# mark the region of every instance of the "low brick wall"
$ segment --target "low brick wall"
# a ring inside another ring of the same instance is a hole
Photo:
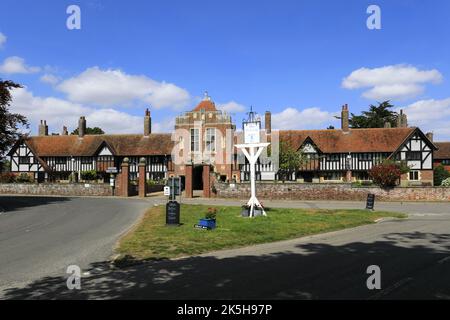
[[[438,187],[399,187],[385,190],[377,187],[353,187],[349,184],[311,184],[289,183],[277,183],[257,182],[257,195],[259,199],[284,200],[338,200],[365,201],[369,193],[375,194],[377,200],[382,201],[450,201],[450,188]],[[212,195],[219,198],[232,198],[245,199],[250,197],[250,183],[242,183],[230,184],[219,182],[215,182]]]
[[[27,184],[19,183],[10,183],[8,184],[0,184],[0,194],[14,194],[37,195],[50,195],[73,196],[111,196],[112,194],[111,187],[107,184],[63,184],[49,183],[37,184],[31,183]]]

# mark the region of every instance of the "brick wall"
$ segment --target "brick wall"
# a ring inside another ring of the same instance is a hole
[[[15,194],[38,195],[50,195],[73,196],[111,196],[112,194],[109,184],[56,184],[27,184],[12,183],[8,184],[0,184],[0,194]]]
[[[387,190],[375,187],[353,187],[348,184],[317,184],[279,183],[257,182],[257,195],[260,200],[268,199],[279,200],[348,200],[361,201],[367,199],[367,194],[372,193],[376,195],[377,200],[384,201],[450,201],[450,188],[438,187],[401,187]],[[245,183],[229,184],[215,181],[214,185],[212,195],[219,198],[230,198],[247,199],[250,195],[250,183]]]

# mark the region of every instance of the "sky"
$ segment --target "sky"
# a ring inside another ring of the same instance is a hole
[[[0,79],[16,81],[25,87],[14,91],[11,111],[26,115],[31,123],[31,132],[35,134],[39,120],[47,120],[50,132],[61,132],[63,124],[74,130],[80,115],[86,116],[89,127],[99,126],[109,133],[142,133],[144,109],[149,108],[152,113],[153,131],[168,132],[173,128],[174,118],[183,112],[193,109],[207,91],[218,107],[230,113],[239,125],[250,107],[262,115],[266,110],[272,111],[272,126],[278,129],[323,129],[331,125],[339,127],[338,115],[343,104],[348,104],[351,112],[357,114],[378,102],[389,100],[399,109],[404,109],[412,126],[419,126],[424,132],[433,131],[436,140],[450,140],[450,18],[450,0],[392,0],[386,1],[338,0],[239,0],[130,0],[126,1],[104,0],[67,1],[63,0],[0,0]],[[67,10],[72,4],[81,8],[80,29],[69,29],[66,24],[71,15]],[[381,29],[369,29],[366,22],[373,14],[366,11],[370,5],[377,5],[380,10]]]

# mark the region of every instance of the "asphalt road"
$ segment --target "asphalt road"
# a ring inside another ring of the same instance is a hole
[[[182,259],[166,261],[149,261],[124,268],[113,267],[110,263],[99,254],[88,266],[83,267],[84,274],[81,280],[81,290],[68,290],[66,286],[67,275],[61,274],[51,274],[43,270],[47,276],[36,278],[25,286],[10,287],[3,292],[3,298],[10,299],[36,298],[69,299],[109,299],[113,298],[136,299],[359,299],[450,299],[450,203],[412,203],[404,204],[386,204],[397,207],[398,211],[411,212],[408,219],[383,221],[376,224],[298,239],[206,254]],[[34,258],[36,264],[43,263],[49,267],[48,263],[41,261],[56,256],[49,251],[42,257],[40,253],[48,244],[45,240],[46,236],[42,233],[43,245],[35,243],[38,238],[29,239],[34,249],[26,249]],[[369,290],[365,284],[369,275],[366,271],[369,265],[378,265],[381,270],[381,290]],[[85,213],[82,219],[75,221],[73,228],[79,228],[69,239],[85,237],[82,230],[91,227],[93,215]],[[357,207],[362,203],[330,203],[296,202],[289,205],[313,207],[338,206]],[[98,233],[102,224],[110,221],[103,219],[91,229],[97,231],[90,235],[94,239],[109,238],[102,250],[110,251],[112,241],[107,232],[102,237]],[[131,208],[135,202],[118,200],[101,206],[123,208]],[[88,200],[96,203],[96,199],[78,199],[79,203],[72,202],[73,208],[68,203],[67,210],[79,210],[78,206]],[[15,248],[13,240],[7,240],[12,247],[7,250],[13,256],[15,250],[24,250],[25,241]],[[61,217],[54,229],[48,227],[46,233],[54,232],[71,216]],[[22,230],[11,222],[6,231],[12,236]],[[88,250],[88,241],[83,244],[71,247]],[[61,267],[72,262],[69,252]],[[18,277],[22,273],[0,267],[1,272],[15,272]],[[63,201],[43,206],[65,206]],[[220,200],[220,204],[233,204],[233,201]],[[209,203],[205,200],[195,199],[189,201]],[[63,239],[67,236],[60,232],[56,236]],[[147,204],[163,199],[151,199]],[[2,266],[4,253],[0,251]],[[36,208],[27,213],[34,215]],[[1,251],[5,241],[1,238]],[[107,203],[113,199],[99,200]],[[37,218],[36,223],[46,223]],[[33,264],[28,270],[35,270]],[[116,229],[116,236],[121,232]],[[105,258],[109,255],[103,252]]]
[[[66,274],[67,266],[74,264],[86,269],[93,261],[103,261],[111,256],[113,247],[119,236],[134,224],[149,205],[146,201],[115,199],[74,198],[50,197],[26,197],[0,196],[0,294],[4,288],[19,287],[47,276]]]

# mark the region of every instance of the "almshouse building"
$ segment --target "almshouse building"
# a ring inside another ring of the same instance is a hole
[[[9,153],[12,172],[30,174],[37,182],[54,181],[67,181],[72,173],[79,177],[83,171],[96,170],[108,183],[113,167],[117,172],[118,182],[125,162],[128,180],[137,180],[144,171],[146,180],[164,180],[171,176],[182,176],[187,198],[191,197],[194,190],[203,190],[203,196],[211,196],[211,187],[214,180],[243,182],[249,179],[249,165],[233,146],[242,138],[229,114],[218,109],[206,93],[204,98],[192,111],[186,112],[175,119],[174,133],[152,133],[150,111],[146,110],[143,122],[144,126],[142,134],[86,135],[86,117],[79,117],[78,135],[69,135],[65,126],[61,135],[48,135],[48,124],[42,120],[39,126],[39,136],[26,137],[16,143]],[[401,178],[401,185],[432,185],[434,156],[437,147],[432,140],[432,135],[426,135],[417,127],[408,127],[406,115],[401,113],[396,128],[353,129],[349,127],[349,108],[344,104],[341,114],[341,128],[329,130],[271,130],[271,112],[265,113],[261,135],[268,141],[278,141],[287,143],[296,150],[301,150],[308,159],[305,165],[289,176],[289,180],[305,183],[325,183],[348,182],[369,180],[368,170],[384,159],[403,160],[412,170]],[[277,163],[268,158],[260,161],[256,168],[258,181],[279,179]]]

